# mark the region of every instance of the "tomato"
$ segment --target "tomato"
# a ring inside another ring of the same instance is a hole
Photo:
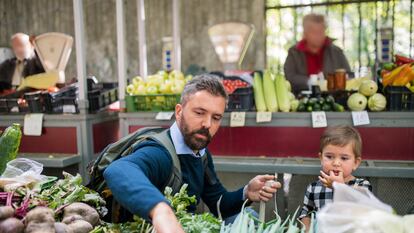
[[[58,92],[59,90],[60,89],[54,86],[50,87],[46,90],[50,93]]]
[[[223,80],[223,85],[225,89],[228,94],[232,94],[233,92],[239,88],[247,87],[248,85],[247,83],[241,80],[230,80],[226,79],[228,80]]]

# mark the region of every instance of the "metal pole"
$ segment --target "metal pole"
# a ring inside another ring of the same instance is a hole
[[[146,44],[145,23],[145,9],[144,0],[137,0],[137,6],[138,26],[138,33],[139,53],[139,65],[140,69],[139,71],[142,78],[146,79],[147,75],[147,57]]]
[[[409,52],[409,56],[412,57],[412,44],[413,40],[412,42],[413,32],[413,0],[411,0],[410,3],[410,31],[409,29],[410,35],[410,43]]]
[[[361,43],[362,37],[362,20],[361,5],[362,4],[358,3],[358,10],[359,20],[358,37],[358,70],[360,70],[361,66],[361,51],[362,47]]]
[[[84,35],[84,31],[83,8],[83,0],[73,0],[74,17],[75,31],[76,57],[77,71],[77,76],[79,87],[78,106],[81,114],[86,112],[88,108],[87,89],[87,84],[86,63],[85,52],[84,41],[85,43]]]
[[[116,22],[117,36],[117,40],[118,74],[118,84],[119,86],[118,97],[120,101],[120,105],[121,109],[125,107],[125,100],[126,78],[126,55],[125,50],[126,52],[125,45],[125,28],[124,5],[124,0],[116,0]]]
[[[175,70],[181,70],[181,51],[180,30],[180,0],[173,0],[173,10],[172,14],[173,20],[173,59],[173,66]]]

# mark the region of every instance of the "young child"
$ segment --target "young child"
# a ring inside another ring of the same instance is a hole
[[[320,172],[319,180],[309,184],[305,193],[304,202],[299,218],[303,222],[307,229],[309,229],[311,212],[315,212],[321,209],[326,204],[332,202],[333,198],[332,182],[344,183],[351,186],[360,186],[365,187],[372,191],[372,188],[368,180],[360,178],[356,178],[351,173],[357,169],[361,162],[362,140],[357,130],[350,126],[336,126],[334,127],[328,127],[324,132],[320,139],[320,150],[319,155],[322,170]]]

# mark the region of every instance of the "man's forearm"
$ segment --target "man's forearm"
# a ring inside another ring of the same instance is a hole
[[[150,212],[150,219],[152,219],[153,226],[157,233],[184,233],[184,232],[175,215],[173,211],[169,205],[163,202],[159,202]]]

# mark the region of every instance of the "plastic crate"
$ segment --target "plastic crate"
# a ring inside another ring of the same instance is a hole
[[[29,112],[34,113],[46,113],[50,114],[73,113],[78,113],[77,104],[76,93],[77,89],[75,85],[71,85],[65,87],[61,89],[57,92],[50,93],[46,91],[40,91],[25,93],[24,97],[28,105]]]
[[[175,107],[180,101],[181,95],[173,94],[159,94],[157,95],[126,95],[125,100],[126,102],[127,112],[148,111],[152,112],[169,111],[174,111]]]
[[[11,95],[8,95],[0,97],[0,113],[24,113],[28,112],[28,106],[26,102],[14,94],[9,94]]]
[[[404,86],[387,86],[384,90],[385,95],[387,100],[387,109],[390,111],[414,111],[414,93]]]
[[[94,112],[98,111],[115,102],[118,100],[118,87],[117,83],[101,83],[97,85],[96,85],[94,90],[88,92],[89,110],[89,112]]]
[[[253,110],[254,106],[253,88],[251,87],[247,87],[245,88],[240,88],[238,89],[233,93],[229,95],[229,100],[227,106],[226,111],[249,111]]]
[[[24,98],[26,101],[28,105],[29,112],[34,113],[43,113],[44,111],[44,107],[42,93],[41,91],[37,91],[37,92],[24,93]]]
[[[254,110],[254,95],[253,88],[250,84],[249,86],[241,88],[236,89],[234,92],[228,95],[229,97],[226,109],[226,111],[250,111]],[[224,77],[224,79],[229,80],[240,80],[244,81],[244,80],[236,76],[226,76],[228,77]]]
[[[35,113],[61,114],[64,113],[79,113],[78,105],[77,100],[77,95],[78,89],[76,85],[71,85],[65,87],[54,93],[44,92],[40,92],[29,93],[25,94],[25,98],[28,103],[29,109],[30,112]],[[100,83],[93,87],[94,89],[88,92],[89,110],[90,114],[98,111],[118,100],[117,83]]]
[[[49,97],[44,98],[44,112],[50,114],[74,113],[79,113],[78,105],[77,102],[77,98],[73,96],[60,96],[52,98],[51,98],[49,94]]]

